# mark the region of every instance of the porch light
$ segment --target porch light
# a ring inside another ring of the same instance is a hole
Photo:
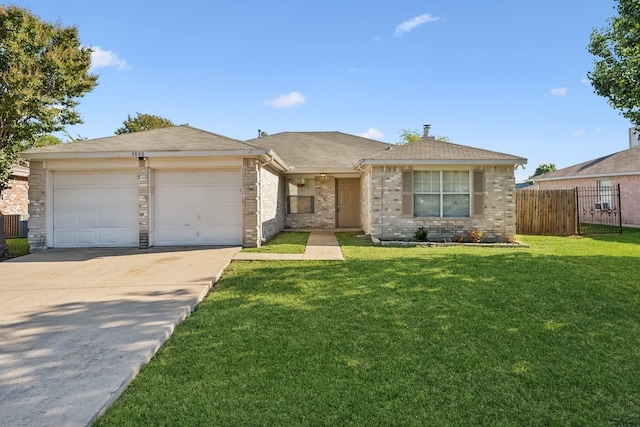
[[[322,173],[321,172],[320,177],[322,181],[326,181],[327,180],[327,176],[326,173]]]

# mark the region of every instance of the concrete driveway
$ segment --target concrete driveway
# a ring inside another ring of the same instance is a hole
[[[205,295],[240,248],[153,248],[148,250],[130,249],[54,249],[0,263],[0,426],[85,426],[118,397],[143,364],[147,362],[172,332],[176,324],[185,318]]]

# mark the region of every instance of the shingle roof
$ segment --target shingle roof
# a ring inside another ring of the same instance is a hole
[[[465,163],[488,164],[525,164],[527,159],[510,155],[427,138],[403,145],[394,145],[340,132],[284,132],[253,139],[244,142],[184,125],[165,128],[32,149],[23,152],[24,158],[33,159],[76,157],[99,157],[125,155],[132,152],[157,153],[161,155],[187,155],[191,152],[242,155],[262,155],[271,150],[295,172],[313,171],[328,172],[353,171],[359,164],[454,164]]]
[[[390,149],[369,158],[365,163],[379,163],[386,162],[391,163],[399,161],[411,161],[425,163],[462,162],[481,163],[490,163],[495,162],[502,163],[525,164],[527,159],[518,156],[442,141],[429,137],[419,139],[419,140],[401,145],[393,145]]]
[[[368,158],[384,151],[388,147],[387,143],[338,132],[283,132],[246,141],[249,144],[274,150],[287,164],[295,167],[294,171],[308,169],[329,171],[343,169],[352,170],[358,164],[361,159]]]
[[[640,146],[638,146],[615,153],[568,167],[544,174],[534,178],[534,181],[539,181],[596,176],[612,175],[640,175]]]
[[[27,158],[30,154],[59,153],[100,153],[134,151],[150,152],[159,151],[215,151],[250,150],[254,148],[241,141],[188,126],[184,125],[100,138],[31,149],[24,152]]]

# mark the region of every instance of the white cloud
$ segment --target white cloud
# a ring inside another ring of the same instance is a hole
[[[585,85],[590,85],[591,83],[591,81],[587,78],[586,77],[581,79],[581,83]]]
[[[360,134],[358,135],[361,137],[372,139],[380,139],[384,137],[384,134],[376,128],[370,127],[367,131]]]
[[[576,130],[578,131],[574,131],[571,136],[574,137],[579,137],[584,135],[587,133],[583,130]]]
[[[561,87],[557,88],[554,88],[550,90],[551,95],[555,97],[561,97],[565,96],[568,92],[568,89],[565,87]]]
[[[91,55],[91,70],[104,67],[115,67],[119,71],[126,70],[130,68],[126,61],[119,58],[118,55],[110,51],[103,50],[98,46],[93,46]]]
[[[294,107],[305,103],[306,99],[303,95],[298,92],[293,91],[287,94],[282,95],[275,99],[271,100],[264,100],[263,104],[267,106],[271,106],[278,109]]]
[[[441,20],[441,18],[433,16],[430,14],[424,14],[408,20],[397,26],[394,33],[394,37],[399,37],[403,34],[410,31],[419,26],[425,23],[429,22],[433,22]]]

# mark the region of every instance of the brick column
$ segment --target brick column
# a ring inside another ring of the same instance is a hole
[[[146,164],[146,160],[140,158],[139,162],[138,173],[138,186],[139,190],[138,195],[139,219],[139,248],[144,249],[149,248],[149,234],[150,230],[149,215],[150,210],[149,207],[149,193],[150,195],[149,180],[150,172],[149,168]]]
[[[251,158],[243,158],[242,177],[242,238],[243,246],[248,247],[257,247],[261,245],[261,239],[259,227],[259,193],[258,189],[259,167],[259,160]]]
[[[30,252],[35,252],[43,250],[47,248],[46,223],[46,200],[47,172],[43,167],[43,161],[30,161],[29,187],[28,191],[29,197],[29,204],[28,209],[29,213],[28,226],[28,239],[30,247]]]

